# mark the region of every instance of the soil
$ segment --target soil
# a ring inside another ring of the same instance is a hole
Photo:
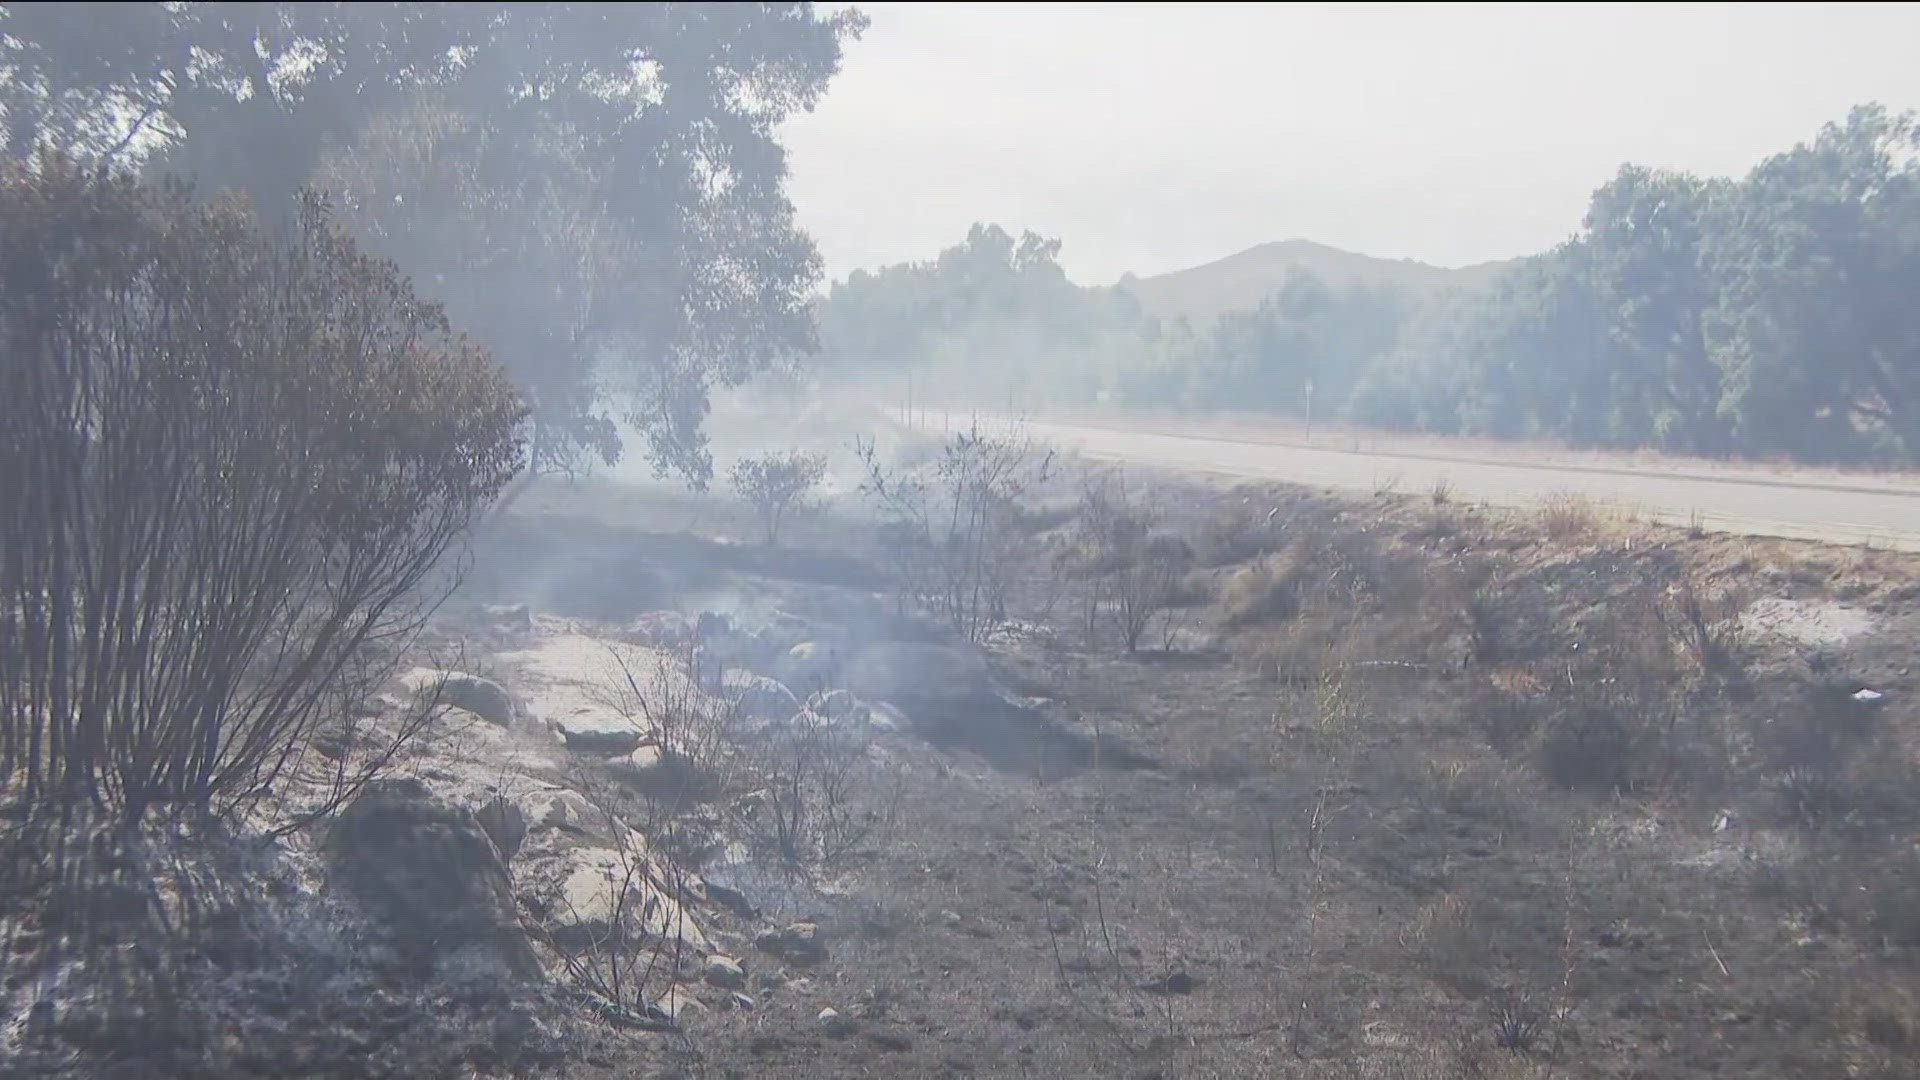
[[[1920,556],[1703,534],[1561,505],[1533,515],[1463,506],[1435,494],[1353,498],[1133,473],[1134,492],[1195,554],[1181,599],[1134,654],[1086,626],[1084,610],[1042,558],[985,653],[996,695],[908,679],[866,755],[887,783],[857,788],[845,810],[884,823],[844,857],[799,873],[739,861],[724,838],[673,855],[700,862],[699,940],[724,959],[688,956],[687,990],[646,1017],[595,1015],[557,990],[517,1014],[479,990],[467,1015],[425,990],[404,1009],[337,977],[330,992],[372,1004],[356,1039],[387,1031],[379,1070],[358,1042],[313,1051],[308,1075],[615,1077],[1311,1077],[1449,1080],[1488,1077],[1920,1076],[1920,777],[1916,777]],[[538,719],[589,732],[604,703],[581,689],[673,610],[835,628],[842,640],[923,644],[931,636],[887,594],[876,530],[851,508],[794,521],[777,549],[756,544],[752,516],[730,502],[598,484],[541,483],[473,538],[471,574],[422,646],[500,684]],[[478,800],[512,753],[539,764],[568,752],[549,727],[509,731],[474,720],[460,761],[428,779]],[[1063,479],[1031,517],[1035,554],[1060,541],[1076,481]],[[268,1075],[279,1051],[263,1045],[250,1075]],[[504,630],[498,605],[527,605]],[[85,1075],[64,1058],[44,1075]]]
[[[1447,625],[1401,627],[1409,611],[1373,601],[1348,633],[1383,653],[1339,679],[1290,677],[1265,659],[1312,620],[1224,629],[1205,601],[1186,617],[1220,648],[1191,654],[1134,654],[1083,640],[1071,611],[1040,612],[990,647],[997,674],[1081,736],[1071,752],[1018,725],[983,722],[969,739],[928,740],[909,729],[884,735],[878,749],[908,790],[882,843],[809,887],[754,900],[763,921],[805,917],[816,923],[829,955],[801,972],[747,956],[753,1010],[710,1011],[684,1023],[685,1038],[607,1034],[566,1076],[1474,1077],[1908,1076],[1920,1071],[1920,1011],[1913,1003],[1920,940],[1912,738],[1920,692],[1906,660],[1919,633],[1915,559],[1897,553],[1715,536],[1620,520],[1584,521],[1556,538],[1537,520],[1409,496],[1344,500],[1279,489],[1157,481],[1153,499],[1173,526],[1202,537],[1236,514],[1366,541],[1377,560],[1429,581],[1478,566],[1497,622],[1481,658],[1455,665],[1434,655]],[[1558,783],[1528,745],[1495,747],[1487,686],[1546,685],[1601,641],[1599,622],[1684,584],[1739,599],[1727,628],[1732,667],[1712,676],[1674,668],[1682,729],[1712,730],[1722,757],[1699,769],[1677,755],[1658,783]],[[694,594],[766,597],[801,615],[876,602],[874,579],[847,556],[869,550],[861,526],[824,518],[797,529],[784,554],[716,555],[685,586],[654,578],[651,606]],[[1818,818],[1793,812],[1772,730],[1798,722],[1804,704],[1864,688],[1878,692],[1870,753],[1846,758],[1846,808]],[[555,565],[588,565],[563,492],[514,525],[550,545]],[[607,604],[609,588],[574,591],[546,578],[544,597],[506,588],[484,598],[544,603],[550,611]],[[730,552],[751,523],[720,510],[706,516],[702,551]],[[666,516],[601,492],[582,499],[602,522]],[[631,554],[696,541],[632,532]],[[1261,557],[1258,549],[1214,567],[1216,583]]]

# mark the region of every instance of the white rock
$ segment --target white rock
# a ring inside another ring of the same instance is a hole
[[[438,703],[470,712],[493,724],[504,727],[511,726],[515,715],[514,703],[503,687],[491,680],[460,672],[416,668],[404,678],[405,685],[416,693],[432,693],[437,685],[439,689]]]
[[[817,689],[837,685],[839,681],[839,660],[837,652],[832,646],[818,641],[808,641],[794,645],[776,665],[775,675],[790,688],[797,686],[810,693]]]
[[[800,702],[794,693],[780,681],[731,668],[725,673],[724,684],[726,693],[737,702],[743,716],[754,719],[784,719],[800,709]]]
[[[483,609],[485,616],[495,625],[511,629],[522,630],[533,629],[534,621],[530,608],[524,604],[487,604]]]

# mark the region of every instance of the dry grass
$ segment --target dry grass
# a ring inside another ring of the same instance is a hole
[[[1907,564],[1821,570],[1807,547],[1711,538],[1680,544],[1684,529],[1637,525],[1631,545],[1613,542],[1615,521],[1578,499],[1560,533],[1582,542],[1541,542],[1547,521],[1457,510],[1458,534],[1438,543],[1427,524],[1448,504],[1420,495],[1387,505],[1260,497],[1169,499],[1168,529],[1216,530],[1208,562],[1244,555],[1184,579],[1192,599],[1207,595],[1234,658],[1171,663],[1116,657],[1059,634],[1058,654],[1011,642],[995,653],[1048,696],[1098,720],[1098,738],[1155,768],[1092,767],[1057,785],[962,758],[903,734],[883,747],[915,780],[896,845],[847,865],[848,897],[888,912],[844,921],[811,997],[767,997],[749,1022],[767,1042],[715,1037],[702,1049],[743,1076],[784,1071],[840,1076],[875,1063],[864,1033],[825,1040],[814,1021],[821,1003],[847,1014],[864,986],[887,987],[894,1011],[857,1024],[912,1034],[912,1049],[882,1060],[896,1075],[1086,1075],[1122,1056],[1147,1076],[1287,1075],[1409,1080],[1630,1075],[1652,1045],[1673,1076],[1916,1075],[1920,1019],[1906,993],[1920,922],[1909,745],[1911,685],[1896,678],[1903,656],[1839,652],[1834,671],[1889,691],[1881,712],[1862,712],[1843,690],[1813,695],[1805,664],[1785,648],[1731,640],[1739,597],[1725,586],[1778,576],[1796,597],[1856,586],[1862,606],[1886,596]],[[1147,989],[1178,968],[1200,980],[1191,994]],[[1859,987],[1822,996],[1806,986]]]
[[[1215,603],[1219,596],[1220,576],[1216,571],[1197,568],[1186,573],[1173,587],[1166,598],[1169,605],[1176,607],[1200,607]]]
[[[1302,568],[1298,547],[1291,547],[1281,553],[1266,556],[1230,574],[1221,585],[1218,596],[1221,624],[1231,627],[1240,627],[1262,622],[1290,619],[1300,612],[1300,576]]]
[[[1724,585],[1705,585],[1688,576],[1671,590],[1657,609],[1657,615],[1674,644],[1702,670],[1709,673],[1723,673],[1733,665],[1741,615],[1749,601],[1746,590]]]
[[[1476,915],[1468,900],[1448,892],[1421,906],[1403,939],[1434,978],[1463,991],[1478,992],[1487,987],[1492,946],[1492,932]]]
[[[1248,494],[1239,504],[1213,511],[1197,529],[1192,544],[1200,567],[1215,568],[1240,563],[1260,556],[1272,547],[1285,514],[1278,507],[1257,505]]]
[[[1588,541],[1599,532],[1601,517],[1595,504],[1586,496],[1569,492],[1556,492],[1543,499],[1539,511],[1539,522],[1547,537],[1556,542]]]

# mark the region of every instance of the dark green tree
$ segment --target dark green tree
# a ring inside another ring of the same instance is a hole
[[[1920,139],[1912,115],[1895,115],[1870,105],[1853,111],[1845,123],[1830,125],[1812,142],[1771,158],[1756,168],[1730,201],[1728,225],[1709,253],[1722,287],[1708,317],[1713,357],[1722,374],[1721,409],[1743,447],[1818,457],[1856,457],[1878,438],[1905,454],[1920,448],[1920,313],[1914,302],[1920,291]]]

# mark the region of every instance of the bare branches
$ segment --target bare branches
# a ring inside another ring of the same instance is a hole
[[[1078,512],[1074,566],[1087,584],[1087,626],[1091,632],[1101,613],[1107,615],[1127,652],[1136,652],[1149,627],[1161,622],[1163,644],[1173,638],[1169,610],[1195,557],[1183,539],[1159,530],[1159,519],[1150,506],[1131,497],[1122,475],[1088,476]]]
[[[969,642],[982,643],[1007,622],[1010,601],[1026,556],[1026,499],[1032,488],[1052,476],[1053,456],[1022,435],[996,436],[981,433],[977,425],[947,440],[933,464],[919,470],[897,471],[878,463],[872,442],[855,444],[868,476],[862,490],[877,503],[886,521],[883,537],[903,600],[939,617]]]

